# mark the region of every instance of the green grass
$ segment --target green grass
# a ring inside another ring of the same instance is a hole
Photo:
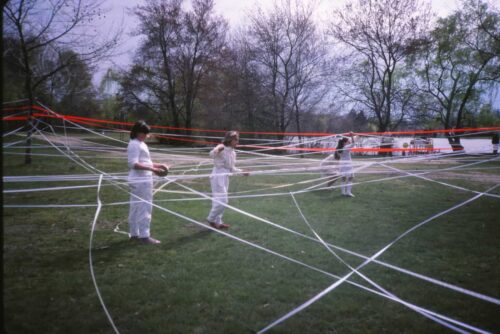
[[[105,303],[120,333],[249,333],[256,332],[335,282],[333,278],[207,230],[158,209],[153,212],[152,234],[163,242],[158,247],[132,243],[122,234],[112,232],[115,227],[127,232],[128,205],[103,207],[98,219],[92,247],[94,273]],[[90,229],[96,208],[63,208],[25,209],[3,208],[4,326],[8,333],[109,333],[113,331],[100,304],[90,275],[89,256]],[[341,198],[338,190],[323,190],[295,195],[303,213],[320,236],[329,243],[369,256],[375,253],[413,226],[436,214],[470,198],[475,194],[414,178],[404,178],[382,182],[366,183],[353,187],[356,199]],[[433,220],[395,243],[379,259],[412,271],[500,299],[499,270],[500,250],[500,199],[484,197]],[[446,333],[445,328],[397,303],[345,283],[313,305],[273,329],[271,333]],[[379,284],[405,300],[491,332],[500,332],[499,306],[464,295],[372,263],[363,268],[362,272]],[[349,270],[319,243],[294,235],[233,211],[227,209],[223,219],[231,225],[230,234],[339,276],[347,274]],[[289,195],[230,200],[230,205],[313,238]],[[3,176],[88,173],[67,159],[34,157],[32,166],[24,166],[22,156],[4,156]],[[96,188],[87,189],[11,194],[4,194],[4,204],[96,204]],[[157,204],[198,221],[204,221],[211,204],[205,200],[170,202],[164,200],[179,198],[179,194],[159,193],[155,198]],[[272,176],[232,177],[230,191],[243,191],[304,180],[305,176]],[[107,183],[99,194],[103,204],[126,201],[129,195]],[[478,182],[467,178],[467,171],[462,178],[442,181],[482,192],[494,185],[491,181]],[[126,172],[126,163],[113,159],[89,159],[90,163],[107,172]],[[30,184],[4,183],[4,189],[56,186],[49,182]],[[208,179],[184,183],[199,191],[209,191]],[[361,259],[336,250],[337,254],[352,266],[362,263]],[[499,161],[487,164],[497,169],[484,169],[480,173],[499,174]],[[443,167],[423,164],[403,166],[406,169]],[[360,174],[355,181],[362,182],[380,176]],[[366,282],[353,275],[351,281],[368,286]],[[177,185],[171,185],[166,190],[181,190]],[[57,185],[75,185],[68,182]]]

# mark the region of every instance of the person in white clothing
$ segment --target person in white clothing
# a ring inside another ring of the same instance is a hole
[[[223,142],[210,151],[210,157],[214,159],[214,165],[210,180],[213,200],[212,201],[212,207],[207,219],[210,226],[220,229],[229,228],[229,225],[224,223],[222,219],[225,207],[228,202],[228,198],[229,176],[232,174],[242,174],[246,176],[249,174],[235,167],[236,161],[236,154],[235,149],[239,141],[239,133],[236,131],[228,131],[225,135]]]
[[[131,194],[130,198],[129,225],[130,239],[139,241],[148,244],[158,244],[162,242],[150,236],[150,226],[152,214],[153,186],[153,181],[152,174],[154,173],[159,176],[165,176],[168,172],[169,167],[164,164],[153,163],[150,157],[149,149],[145,141],[150,131],[149,126],[143,121],[139,121],[134,124],[130,134],[130,139],[127,150],[129,173],[128,177]]]
[[[335,153],[339,159],[339,170],[342,178],[342,182],[341,189],[342,195],[350,197],[355,197],[351,191],[352,185],[352,181],[354,176],[351,158],[351,150],[354,146],[354,139],[353,134],[354,133],[350,132],[351,141],[348,137],[342,137],[339,141]]]

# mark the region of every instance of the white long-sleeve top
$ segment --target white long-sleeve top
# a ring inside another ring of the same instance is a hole
[[[137,163],[141,163],[149,166],[153,166],[153,163],[150,157],[150,153],[147,144],[142,141],[135,139],[130,140],[127,148],[128,160],[129,173],[129,177],[143,177],[152,175],[152,171],[135,169],[134,166]]]
[[[346,145],[341,149],[339,153],[340,155],[340,160],[346,161],[350,161],[351,159],[351,148],[355,147],[353,143],[350,144]]]
[[[224,146],[223,144],[219,144],[209,153],[210,157],[214,159],[214,170],[225,170],[225,172],[240,173],[241,169],[235,167],[236,161],[236,152],[232,147],[228,146]],[[222,151],[218,152],[220,147],[225,147]]]

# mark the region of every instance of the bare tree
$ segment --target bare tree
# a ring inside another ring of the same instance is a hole
[[[253,52],[250,46],[243,29],[235,39],[231,48],[235,55],[233,65],[234,63],[235,75],[237,84],[235,97],[240,103],[242,112],[245,116],[247,128],[251,131],[255,131],[258,129],[272,130],[272,127],[269,127],[268,107],[266,102],[265,95],[262,84],[263,80],[259,72],[258,67],[253,60]]]
[[[268,107],[263,99],[264,94],[261,83],[261,77],[252,61],[251,52],[247,44],[245,36],[242,31],[238,31],[225,48],[219,61],[212,66],[200,90],[200,101],[201,107],[197,124],[206,127],[225,129],[235,128],[239,129],[243,128],[249,131],[259,131],[271,130],[269,119],[266,115]]]
[[[12,0],[3,4],[4,36],[11,38],[16,41],[12,49],[3,51],[18,55],[19,68],[23,71],[25,93],[30,106],[32,106],[38,88],[59,72],[73,64],[83,62],[88,63],[100,60],[109,55],[111,51],[118,41],[119,32],[105,39],[100,38],[98,30],[92,27],[93,22],[103,15],[99,1],[67,0],[42,1],[30,0]],[[32,112],[30,108],[25,163],[31,163],[31,135],[33,128]]]
[[[500,12],[496,12],[488,7],[487,3],[481,0],[467,0],[462,2],[462,8],[449,16],[439,20],[437,26],[433,31],[429,42],[423,50],[419,59],[421,68],[420,74],[423,79],[422,89],[434,102],[434,112],[438,115],[440,122],[445,129],[461,128],[467,113],[474,113],[481,108],[476,107],[480,100],[484,87],[490,87],[494,84],[500,82]],[[453,148],[461,149],[460,138],[450,130],[448,134],[448,139]]]
[[[285,109],[286,99],[290,90],[286,71],[283,67],[288,60],[283,58],[285,52],[283,42],[284,36],[282,30],[284,25],[282,16],[277,13],[266,16],[260,7],[257,12],[251,17],[252,23],[247,34],[254,59],[257,63],[259,68],[259,72],[263,74],[264,84],[270,96],[269,101],[273,113],[271,121],[274,129],[284,132],[286,128],[285,117]]]
[[[182,9],[182,0],[148,0],[146,5],[136,7],[134,12],[140,20],[139,35],[146,36],[137,53],[134,67],[124,76],[122,92],[128,101],[136,105],[142,106],[157,114],[159,118],[167,123],[171,121],[174,127],[185,127],[188,134],[191,130],[196,103],[202,81],[213,63],[217,61],[225,45],[225,36],[228,24],[221,18],[214,15],[214,0],[192,0],[192,10],[186,11]]]
[[[497,24],[495,24],[495,15],[490,15],[495,12],[497,17],[500,12],[500,5],[492,0],[484,0],[482,1],[477,1],[477,6],[474,1],[469,3],[465,2],[464,3],[465,6],[470,8],[475,6],[476,10],[472,10],[476,19],[478,23],[478,28],[484,32],[493,42],[500,42],[500,34],[498,30]],[[500,57],[500,46],[492,50],[490,50]]]
[[[365,111],[376,118],[379,131],[384,131],[395,128],[403,119],[408,112],[412,95],[411,90],[407,87],[408,82],[405,78],[404,59],[416,51],[415,46],[420,40],[424,39],[428,30],[430,15],[429,7],[424,5],[418,0],[356,0],[348,3],[341,9],[334,11],[334,19],[329,28],[329,34],[347,48],[348,55],[344,58],[346,66],[342,74],[339,87],[350,101],[364,107]]]
[[[312,18],[314,8],[311,6],[296,6],[294,11],[290,10],[287,13],[292,21],[292,28],[293,38],[297,40],[295,51],[292,55],[291,78],[291,96],[292,112],[296,131],[299,133],[302,131],[302,118],[313,113],[316,106],[322,102],[329,89],[327,85],[326,69],[327,55],[326,42],[319,32]],[[302,143],[302,138],[299,134],[298,141]]]
[[[327,51],[322,37],[317,28],[313,19],[313,14],[316,7],[313,1],[306,2],[290,0],[283,0],[275,3],[273,9],[266,13],[259,7],[250,17],[251,23],[247,29],[246,40],[252,59],[262,79],[262,83],[267,93],[266,99],[271,107],[271,121],[275,131],[284,132],[293,124],[297,131],[301,131],[301,115],[311,112],[317,104],[321,102],[326,93],[324,73]]]

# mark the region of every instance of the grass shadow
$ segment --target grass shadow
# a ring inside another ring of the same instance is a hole
[[[107,245],[99,247],[93,247],[93,253],[100,258],[99,259],[104,261],[107,260],[114,261],[114,256],[118,253],[137,248],[151,248],[161,250],[167,250],[176,249],[205,238],[211,235],[213,231],[209,229],[201,229],[200,229],[192,233],[174,239],[160,240],[163,242],[158,245],[154,245],[144,244],[139,241],[124,238],[118,241],[110,241]]]

